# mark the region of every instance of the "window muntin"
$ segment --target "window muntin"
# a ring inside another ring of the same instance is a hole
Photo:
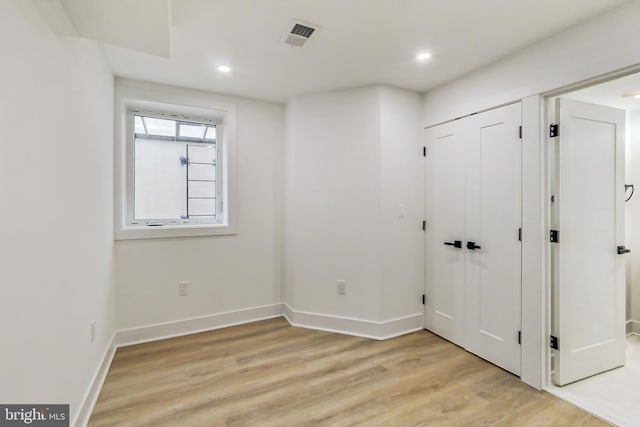
[[[221,173],[217,160],[220,149],[220,142],[217,138],[217,123],[210,119],[196,119],[166,112],[153,112],[130,110],[128,123],[134,124],[127,131],[131,139],[131,145],[128,151],[132,157],[129,161],[132,194],[127,211],[127,222],[129,226],[143,226],[217,224],[225,223],[221,194],[222,184]]]

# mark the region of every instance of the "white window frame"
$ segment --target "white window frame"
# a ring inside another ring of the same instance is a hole
[[[114,240],[227,235],[236,234],[236,110],[235,105],[218,101],[217,95],[142,82],[118,80],[115,86],[115,115],[114,119],[115,151],[114,165],[115,169]],[[195,220],[161,221],[151,221],[140,224],[133,224],[134,192],[134,163],[133,150],[134,146],[133,117],[135,111],[142,115],[163,117],[174,120],[184,120],[197,122],[210,121],[216,125],[217,175],[217,192],[216,209],[221,215],[215,223]]]

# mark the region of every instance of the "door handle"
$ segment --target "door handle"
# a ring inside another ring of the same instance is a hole
[[[621,255],[624,254],[632,252],[630,251],[632,250],[628,249],[624,246],[617,246],[617,254]]]
[[[481,246],[477,245],[476,246],[476,242],[470,241],[468,241],[466,247],[468,248],[466,249],[472,250],[481,249]]]
[[[453,246],[456,248],[462,248],[462,241],[458,240],[456,240],[452,242],[444,242],[444,245]]]

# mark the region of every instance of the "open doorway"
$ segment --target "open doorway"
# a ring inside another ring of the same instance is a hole
[[[561,124],[556,130],[559,136],[550,136],[549,158],[550,210],[551,230],[558,230],[551,242],[551,333],[557,338],[549,361],[551,382],[549,391],[606,420],[621,426],[640,426],[640,387],[640,244],[640,73],[615,79],[548,99],[548,123]]]

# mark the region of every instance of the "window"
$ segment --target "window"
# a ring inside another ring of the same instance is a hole
[[[218,151],[217,124],[211,119],[185,117],[165,112],[130,110],[128,123],[133,122],[132,148],[133,160],[129,162],[133,179],[131,183],[133,198],[128,210],[127,223],[132,226],[142,225],[153,226],[187,224],[220,224],[224,216],[218,185],[222,180],[217,165]]]
[[[116,189],[116,216],[115,239],[128,239],[234,234],[233,221],[234,206],[232,194],[235,187],[235,111],[232,105],[213,109],[178,105],[185,101],[174,94],[168,97],[176,100],[176,104],[143,100],[131,100],[125,96],[129,89],[116,86],[116,129],[121,128],[119,141],[116,145]],[[158,98],[158,93],[146,94]]]

